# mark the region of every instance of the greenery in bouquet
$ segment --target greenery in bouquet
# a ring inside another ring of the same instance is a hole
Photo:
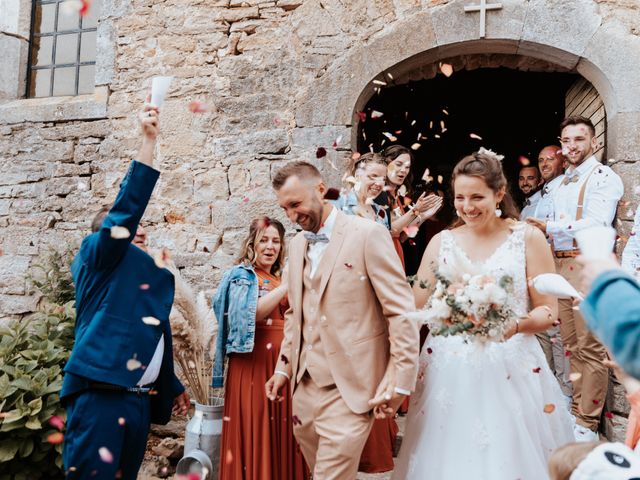
[[[513,280],[508,274],[497,278],[484,274],[475,275],[465,274],[458,278],[452,280],[437,270],[435,274],[436,282],[433,292],[425,308],[414,315],[417,319],[428,325],[433,335],[439,335],[443,336],[465,334],[476,336],[488,340],[499,341],[503,339],[506,332],[516,316],[509,306],[508,299],[513,293]]]

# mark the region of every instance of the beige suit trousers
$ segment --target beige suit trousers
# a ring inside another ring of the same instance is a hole
[[[570,352],[570,365],[572,374],[578,374],[573,376],[573,395],[572,412],[576,418],[577,423],[594,431],[598,430],[608,388],[609,376],[608,368],[602,362],[608,358],[606,349],[588,329],[584,319],[578,310],[573,308],[572,300],[560,299],[559,304],[559,314],[561,334],[565,349]],[[566,278],[575,288],[579,289],[579,278],[581,267],[574,258],[556,258],[557,273]]]
[[[350,410],[342,398],[336,386],[318,387],[308,374],[304,374],[293,395],[293,426],[294,434],[315,480],[352,480],[356,478],[361,454],[373,424],[374,417],[371,413],[357,414]]]

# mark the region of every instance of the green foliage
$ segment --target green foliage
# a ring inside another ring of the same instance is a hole
[[[36,264],[32,266],[33,271],[30,280],[49,302],[56,305],[64,305],[75,299],[75,292],[70,271],[70,267],[73,256],[73,250],[69,248],[61,252],[53,249],[52,248],[44,258],[43,263]]]
[[[0,329],[0,480],[55,479],[64,477],[62,470],[62,444],[54,445],[47,441],[49,435],[59,431],[47,422],[53,416],[66,417],[59,398],[63,375],[62,370],[72,348],[74,335],[75,311],[73,304],[73,287],[67,266],[63,262],[70,257],[68,253],[61,254],[55,253],[46,258],[43,265],[37,266],[45,272],[45,281],[35,283],[48,301],[42,310],[22,320],[15,320]],[[55,303],[65,300],[63,304]]]

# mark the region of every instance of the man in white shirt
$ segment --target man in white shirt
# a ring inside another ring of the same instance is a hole
[[[579,253],[574,237],[576,231],[598,225],[611,225],[614,220],[618,203],[623,194],[623,185],[619,176],[610,168],[599,163],[594,154],[597,144],[594,126],[589,119],[577,116],[565,119],[561,125],[561,142],[568,166],[563,179],[555,191],[553,198],[554,218],[548,221],[531,218],[527,221],[543,230],[552,241],[558,273],[562,275],[576,288],[580,288],[580,264],[574,259]],[[597,433],[608,386],[608,370],[602,363],[607,357],[606,349],[587,328],[584,319],[578,310],[574,309],[571,301],[560,299],[559,304],[559,314],[561,335],[570,360],[574,392],[572,410],[577,422],[575,429],[576,441],[597,441]]]
[[[519,188],[526,197],[523,206],[520,217],[521,221],[534,214],[537,204],[541,197],[539,189],[541,182],[540,172],[536,166],[525,166],[520,169],[518,180],[518,184]]]
[[[314,478],[326,480],[355,479],[361,454],[375,418],[391,417],[414,387],[417,375],[419,340],[417,324],[409,319],[407,313],[415,309],[415,303],[401,263],[395,251],[390,234],[384,226],[365,218],[345,215],[325,200],[327,189],[318,170],[307,162],[292,162],[279,170],[271,180],[279,202],[291,221],[301,226],[304,230],[291,241],[288,262],[288,295],[290,308],[285,315],[284,337],[274,374],[265,386],[267,397],[274,402],[285,385],[290,380],[293,399],[293,430]]]
[[[553,220],[554,216],[553,203],[553,194],[562,181],[564,169],[565,159],[559,146],[550,145],[543,148],[538,155],[538,168],[544,184],[539,191],[540,198],[536,205],[533,213],[521,217],[522,221],[531,217],[546,221]],[[541,332],[536,335],[544,351],[550,367],[555,375],[565,396],[572,398],[572,388],[569,376],[570,371],[569,360],[565,355],[559,326],[554,326],[545,332]]]

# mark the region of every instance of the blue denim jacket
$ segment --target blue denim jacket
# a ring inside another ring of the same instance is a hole
[[[255,322],[258,297],[258,278],[252,265],[240,264],[226,271],[217,290],[213,300],[213,308],[218,324],[218,332],[214,362],[212,384],[214,388],[222,387],[224,383],[224,364],[227,353],[247,353],[252,352],[254,346]]]
[[[640,378],[640,284],[631,276],[621,270],[612,270],[600,274],[593,282],[589,293],[580,307],[589,327],[612,353],[614,357],[624,371],[636,378]]]

